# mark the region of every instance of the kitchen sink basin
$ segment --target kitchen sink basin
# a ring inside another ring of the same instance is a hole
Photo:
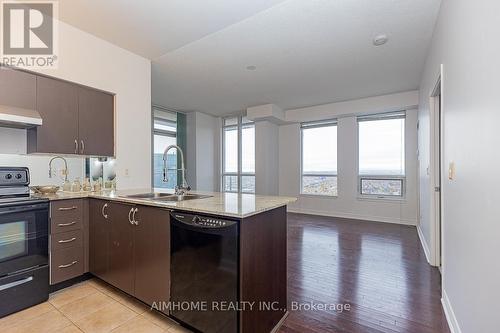
[[[158,201],[168,201],[166,202],[172,201],[172,202],[189,200],[198,199],[208,198],[212,196],[207,195],[189,194],[181,195],[177,195],[169,193],[164,193],[150,192],[152,193],[136,194],[123,196],[123,197],[137,199],[142,199]]]
[[[142,199],[156,199],[168,196],[172,196],[174,194],[168,193],[162,193],[152,192],[150,193],[137,194],[129,195],[124,195],[123,197],[129,198]]]
[[[211,197],[213,196],[206,195],[190,194],[186,194],[184,195],[172,195],[159,198],[158,198],[154,200],[169,201],[181,201],[197,199],[202,199]]]

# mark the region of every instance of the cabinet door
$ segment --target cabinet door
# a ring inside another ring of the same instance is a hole
[[[138,224],[135,228],[135,247],[134,251],[135,273],[135,291],[134,296],[146,303],[150,305],[154,302],[166,302],[169,300],[170,286],[170,216],[168,211],[157,208],[151,207],[138,206],[135,218]]]
[[[10,106],[34,110],[36,107],[36,77],[35,75],[11,69],[4,67],[0,67],[0,105]]]
[[[131,205],[121,204],[113,202],[109,204],[109,208],[108,219],[111,219],[111,225],[109,249],[109,275],[108,282],[127,293],[132,295],[134,291],[134,262],[133,258],[134,252],[134,231],[135,225],[130,223],[129,218],[131,211],[135,207]]]
[[[80,87],[78,91],[79,119],[79,134],[80,154],[84,155],[103,156],[114,156],[114,96],[92,89]]]
[[[111,222],[109,214],[109,203],[102,200],[90,199],[89,206],[89,265],[91,273],[108,282],[109,282],[108,270],[109,266],[109,250],[110,238]]]
[[[77,154],[78,124],[78,103],[77,86],[73,84],[53,79],[37,76],[37,108],[40,113],[43,120],[43,125],[28,131],[28,153],[48,153]]]

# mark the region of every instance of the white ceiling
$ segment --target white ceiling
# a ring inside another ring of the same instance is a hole
[[[286,109],[417,89],[440,4],[439,0],[221,0],[214,1],[175,0],[60,0],[60,15],[63,20],[91,33],[153,60],[153,103],[180,110],[194,110],[221,115],[245,109],[250,106],[272,103]],[[390,41],[385,45],[375,48],[372,44],[373,37],[381,33],[387,34]],[[258,67],[254,72],[246,69],[249,64]]]
[[[126,49],[150,59],[155,59],[168,52],[176,49],[242,20],[285,0],[139,0],[59,0],[59,17],[63,21]]]

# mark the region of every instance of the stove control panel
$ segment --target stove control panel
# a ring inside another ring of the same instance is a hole
[[[30,181],[29,176],[29,172],[28,168],[16,167],[0,167],[0,187],[17,187],[28,186]]]

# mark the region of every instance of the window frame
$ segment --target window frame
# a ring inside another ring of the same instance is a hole
[[[338,175],[338,119],[331,119],[327,120],[310,122],[305,122],[300,124],[300,180],[299,178],[300,186],[300,196],[311,197],[316,197],[337,198],[340,192],[339,188]],[[303,130],[307,129],[325,127],[331,127],[334,126],[337,128],[337,135],[336,139],[337,149],[337,165],[336,167],[337,171],[335,174],[331,173],[317,174],[319,173],[304,173],[303,158],[304,153],[304,149]],[[337,195],[304,193],[303,190],[303,178],[312,176],[317,177],[333,177],[337,178]]]
[[[379,113],[367,115],[361,115],[356,117],[357,137],[356,136],[357,144],[357,149],[356,156],[358,181],[357,188],[357,194],[359,199],[390,200],[400,201],[406,199],[406,192],[407,154],[406,144],[407,140],[406,138],[407,134],[407,123],[406,110],[400,111]],[[359,157],[360,151],[360,128],[359,123],[367,121],[388,120],[393,119],[404,119],[404,148],[404,175],[391,175],[369,174],[360,174],[360,161]],[[370,194],[363,193],[362,188],[362,180],[387,180],[391,181],[393,180],[401,182],[401,195],[392,195]]]
[[[255,123],[249,120],[244,116],[230,116],[222,118],[222,124],[221,139],[222,147],[221,165],[220,188],[221,192],[228,193],[232,193],[255,194],[256,176],[255,171],[251,173],[242,171],[242,136],[243,128],[248,127],[253,127],[255,131]],[[225,172],[225,129],[237,129],[237,138],[238,142],[237,147],[237,172]],[[238,191],[226,191],[224,180],[226,176],[232,176],[237,177],[238,185]],[[246,176],[254,177],[254,192],[243,191],[242,186],[242,178]],[[237,118],[237,124],[225,125],[225,119]],[[254,159],[255,157],[255,144],[254,146]],[[253,169],[255,170],[255,164]]]
[[[173,114],[178,112],[173,111],[157,105],[152,105],[151,112],[151,186],[154,190],[155,186],[155,181],[154,176],[155,178],[154,167],[154,158],[155,152],[154,154],[155,135],[163,136],[172,138],[176,138],[175,139],[177,145],[177,122],[167,120],[159,117],[155,117],[155,110],[159,111]],[[172,131],[157,129],[155,129],[155,119],[159,119],[166,122],[170,122],[175,125],[176,131]]]

